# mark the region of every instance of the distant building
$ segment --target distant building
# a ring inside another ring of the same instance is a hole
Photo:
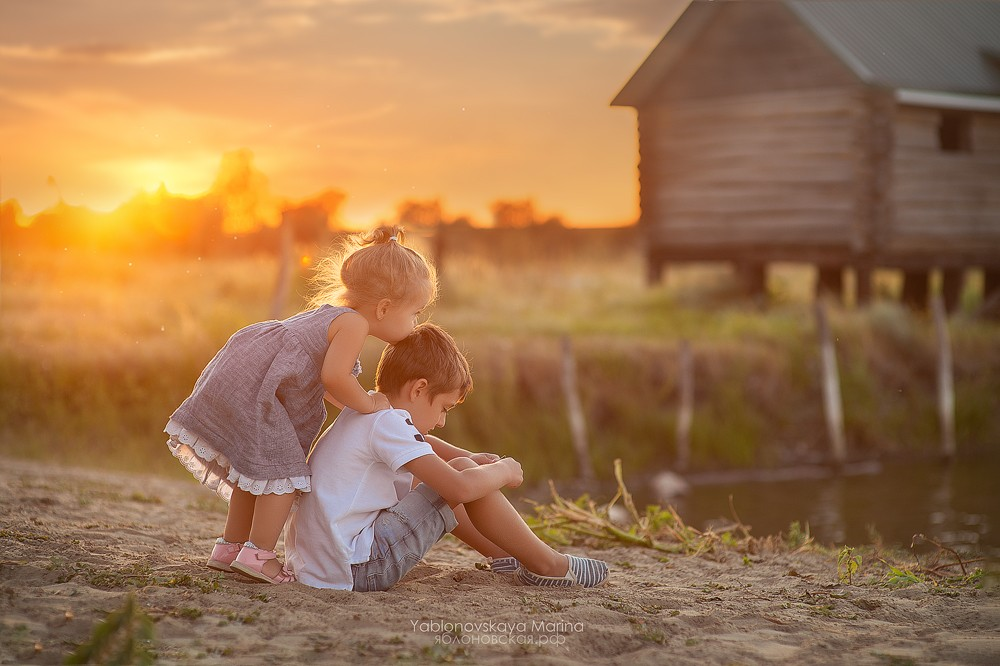
[[[650,279],[656,279],[673,262],[724,261],[736,263],[760,290],[768,262],[806,262],[818,266],[818,287],[840,291],[845,268],[856,271],[858,300],[869,299],[871,270],[880,267],[903,269],[905,299],[920,306],[926,302],[929,272],[941,269],[946,303],[954,306],[967,267],[984,268],[987,296],[1000,291],[1000,2],[964,0],[822,0],[758,2],[693,1],[611,103],[637,109],[639,139],[640,229],[647,244]]]

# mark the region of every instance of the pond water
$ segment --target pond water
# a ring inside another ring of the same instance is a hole
[[[758,480],[727,478],[723,475],[691,477],[692,485],[688,494],[671,501],[684,521],[699,529],[712,519],[731,518],[729,495],[742,522],[752,527],[752,534],[758,537],[787,531],[792,520],[807,526],[817,542],[828,545],[859,545],[873,543],[873,529],[886,545],[909,546],[915,534],[920,534],[960,551],[981,553],[993,560],[1000,560],[1000,458],[960,459],[948,465],[938,462],[854,466],[841,475],[816,475],[812,478]]]

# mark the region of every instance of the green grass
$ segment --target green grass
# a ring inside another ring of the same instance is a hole
[[[823,455],[826,451],[810,268],[783,265],[769,273],[770,307],[737,299],[738,288],[728,270],[701,266],[669,273],[665,284],[647,288],[638,249],[609,249],[584,253],[565,252],[554,258],[510,261],[454,252],[441,279],[442,295],[429,316],[453,332],[472,360],[476,388],[464,405],[452,413],[441,435],[467,448],[500,452],[521,459],[530,480],[571,476],[576,470],[560,381],[562,336],[572,338],[594,469],[603,477],[618,457],[632,470],[668,467],[674,459],[678,388],[677,361],[680,342],[689,341],[695,361],[695,417],[692,429],[692,466],[702,468],[782,464],[792,455]],[[216,259],[105,256],[69,250],[59,254],[5,254],[0,279],[0,454],[185,476],[165,449],[162,428],[169,414],[187,395],[202,368],[234,330],[267,317],[276,265],[268,256]],[[829,317],[836,339],[849,450],[852,456],[933,454],[937,447],[934,328],[928,317],[879,300],[867,309],[830,308]],[[956,383],[956,423],[960,454],[995,447],[1000,435],[1000,324],[974,318],[975,296],[963,295],[966,309],[950,320]],[[382,344],[370,339],[362,356],[362,384],[370,387]],[[298,275],[283,316],[299,311],[306,299],[308,273]],[[885,294],[898,287],[891,276],[881,276],[876,291]]]

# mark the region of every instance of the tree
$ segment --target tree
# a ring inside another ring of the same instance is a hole
[[[215,180],[211,188],[211,193],[219,197],[222,214],[222,228],[225,233],[235,235],[248,233],[258,230],[260,226],[276,227],[283,221],[278,200],[271,194],[267,177],[253,166],[253,153],[247,149],[238,149],[224,154]]]
[[[282,213],[277,199],[271,195],[267,177],[253,166],[253,153],[246,148],[224,154],[211,192],[219,198],[222,215],[222,228],[225,233],[237,235],[257,231],[260,226],[279,227],[278,272],[269,315],[275,319],[280,318],[291,283],[294,239],[290,221]]]
[[[497,228],[524,228],[536,224],[536,217],[533,200],[529,199],[522,200],[498,200],[492,203],[490,207],[493,217],[493,225]]]
[[[397,207],[397,217],[400,224],[408,228],[433,228],[445,222],[440,198],[431,200],[404,200]]]

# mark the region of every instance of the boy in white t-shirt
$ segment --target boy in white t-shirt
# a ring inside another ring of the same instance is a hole
[[[303,495],[290,521],[286,537],[287,564],[301,582],[314,587],[367,591],[386,590],[404,576],[446,532],[452,532],[489,559],[493,570],[512,572],[523,585],[592,587],[605,582],[609,570],[603,561],[560,554],[538,539],[499,489],[521,485],[523,478],[520,464],[511,458],[500,459],[494,454],[471,454],[426,433],[444,425],[447,412],[462,402],[473,385],[468,363],[449,334],[429,322],[418,326],[409,337],[384,350],[376,375],[376,388],[388,397],[393,409],[363,415],[347,407],[319,440],[309,461],[313,474],[312,492]]]

